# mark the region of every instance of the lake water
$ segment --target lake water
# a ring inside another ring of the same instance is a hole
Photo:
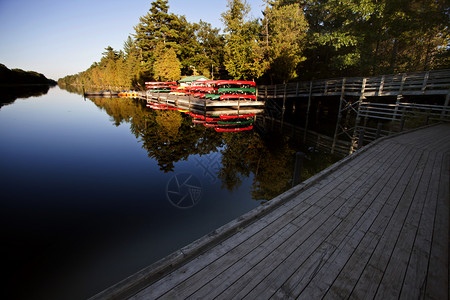
[[[291,187],[295,151],[308,149],[288,137],[259,128],[249,131],[233,133],[219,133],[200,124],[193,124],[192,118],[177,111],[151,110],[141,101],[130,99],[87,99],[56,87],[50,89],[47,94],[11,101],[0,108],[0,166],[2,251],[7,290],[16,299],[85,299],[99,292],[267,201]],[[304,174],[310,176],[334,162],[337,158],[314,152],[308,152]]]

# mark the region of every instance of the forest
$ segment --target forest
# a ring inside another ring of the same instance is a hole
[[[56,82],[54,80],[48,79],[42,74],[34,71],[26,71],[19,69],[10,69],[4,65],[0,63],[0,84],[4,85],[19,84],[23,85],[24,84],[35,84],[52,85],[56,85]]]
[[[250,18],[250,7],[245,0],[228,0],[227,9],[221,16],[223,26],[222,30],[202,21],[191,23],[185,17],[169,13],[169,0],[156,0],[151,3],[149,11],[139,19],[138,23],[120,50],[107,46],[100,62],[95,62],[85,71],[59,79],[59,85],[80,85],[102,88],[126,88],[143,89],[145,81],[153,80],[168,81],[178,80],[188,75],[203,75],[212,79],[233,79],[254,80],[259,84],[272,84],[315,79],[347,76],[368,76],[450,68],[450,32],[449,27],[450,5],[447,0],[265,0],[265,6],[260,19]]]

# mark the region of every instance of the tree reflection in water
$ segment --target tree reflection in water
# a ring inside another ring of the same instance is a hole
[[[0,98],[0,108],[5,105],[13,104],[17,99],[33,97],[38,97],[47,94],[50,88],[50,85],[6,85],[2,87],[2,94]]]
[[[222,188],[232,191],[238,188],[245,179],[253,175],[253,181],[251,193],[252,198],[256,200],[270,200],[291,187],[295,155],[296,151],[308,149],[304,146],[296,144],[290,138],[277,133],[270,133],[259,134],[256,130],[233,133],[220,133],[211,128],[204,127],[200,124],[193,124],[191,117],[174,110],[153,110],[146,107],[142,101],[124,98],[92,98],[93,102],[110,116],[115,126],[119,126],[123,122],[131,123],[131,131],[142,144],[149,157],[157,161],[158,165],[163,172],[174,172],[174,163],[186,160],[192,155],[204,155],[220,151],[221,163],[216,176],[222,183]],[[309,152],[304,163],[303,179],[308,178],[338,160],[338,158],[321,153]]]

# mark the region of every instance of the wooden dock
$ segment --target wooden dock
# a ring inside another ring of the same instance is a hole
[[[232,101],[223,100],[219,101],[215,100],[197,98],[189,95],[177,95],[169,93],[157,93],[148,91],[146,92],[138,92],[138,98],[142,100],[148,101],[146,102],[161,105],[167,105],[178,109],[187,110],[194,113],[209,115],[236,114],[256,114],[264,112],[265,101],[257,100],[230,100]]]
[[[448,248],[449,244],[450,124],[442,124],[379,139],[264,205],[235,220],[212,233],[97,295],[92,299],[213,299],[294,299],[448,299],[449,287]]]

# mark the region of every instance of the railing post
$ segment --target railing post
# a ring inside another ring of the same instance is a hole
[[[380,84],[378,92],[378,96],[382,96],[382,94],[384,86],[385,77],[384,74],[381,78]]]
[[[426,89],[427,83],[429,76],[429,71],[425,73],[424,78],[423,84],[421,90],[422,94],[424,94]]]

